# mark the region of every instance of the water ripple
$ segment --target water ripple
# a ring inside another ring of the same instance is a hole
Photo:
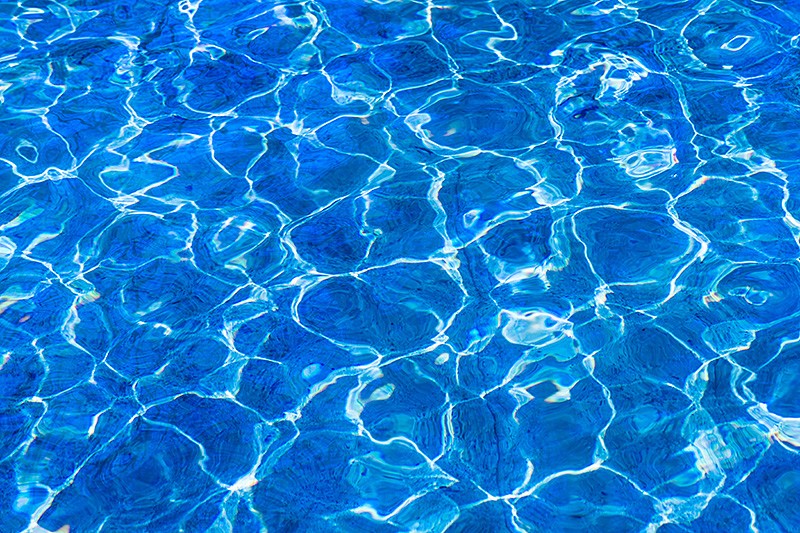
[[[574,531],[791,531],[800,521],[800,207],[797,188],[800,177],[800,9],[795,1],[375,0],[226,1],[22,0],[0,4],[0,482],[0,530],[33,533],[83,531],[408,531],[423,532]]]

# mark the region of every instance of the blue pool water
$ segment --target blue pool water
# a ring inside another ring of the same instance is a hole
[[[292,3],[222,0],[19,0],[0,6],[0,532],[563,532],[783,532],[800,523],[800,0],[311,0]]]

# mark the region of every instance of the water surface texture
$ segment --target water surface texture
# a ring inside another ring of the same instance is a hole
[[[223,0],[23,0],[0,3],[0,531],[5,532],[536,532],[794,532],[800,519],[800,0],[737,0],[320,0],[291,3]]]

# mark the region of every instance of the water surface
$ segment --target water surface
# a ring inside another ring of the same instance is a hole
[[[487,532],[637,531],[684,532],[793,531],[800,522],[800,7],[796,0],[564,0],[321,0],[296,2],[212,0],[19,0],[0,7],[0,530],[33,532]]]

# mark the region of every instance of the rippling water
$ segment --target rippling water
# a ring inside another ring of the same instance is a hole
[[[0,5],[0,531],[151,532],[672,532],[795,531],[800,516],[800,2],[741,0],[318,0],[293,3],[222,0],[21,0]]]

